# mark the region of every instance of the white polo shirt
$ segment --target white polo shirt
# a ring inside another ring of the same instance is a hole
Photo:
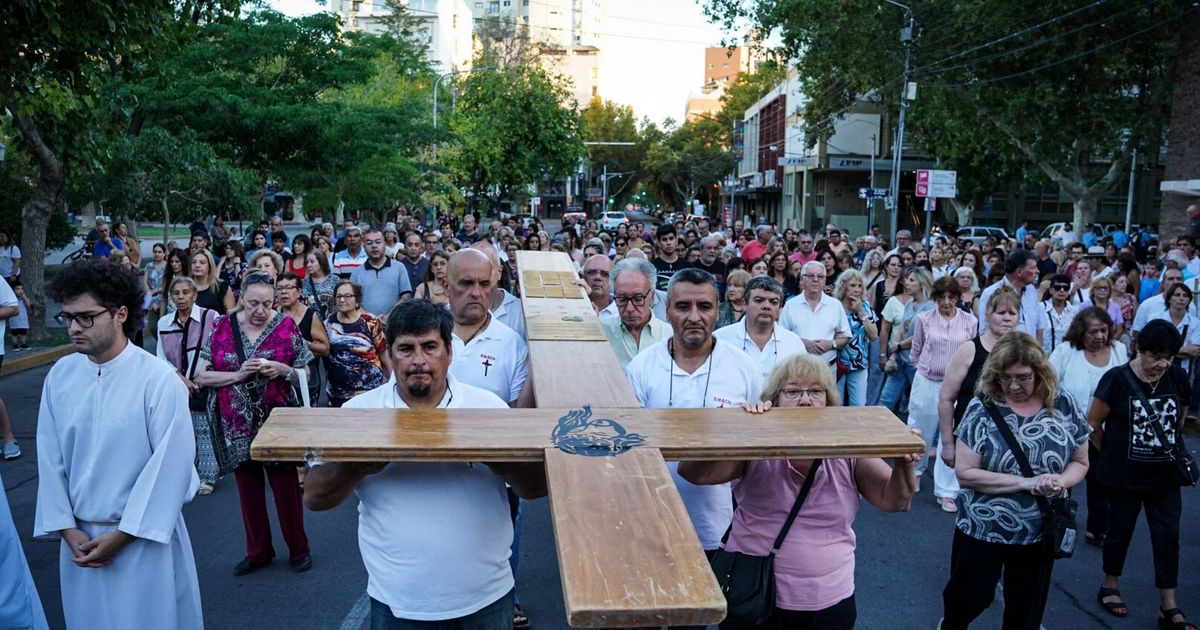
[[[494,318],[498,319],[514,331],[523,341],[526,337],[526,325],[521,300],[508,291],[504,291],[502,303],[495,309],[491,311]]]
[[[659,342],[638,354],[627,366],[626,375],[641,406],[647,408],[667,408],[736,407],[748,401],[758,401],[762,384],[758,366],[737,348],[717,338],[711,357],[690,375],[678,367],[669,354],[668,339]],[[732,519],[731,484],[709,485],[695,485],[683,479],[677,472],[678,462],[668,462],[668,466],[704,549],[709,550],[719,548],[720,540]]]
[[[425,621],[448,620],[472,614],[500,599],[515,586],[509,562],[513,531],[504,479],[483,464],[392,462],[377,474],[366,476],[354,489],[358,500],[360,553],[368,573],[367,594],[388,606],[396,618]],[[450,373],[447,393],[437,408],[508,408],[504,401],[488,391],[459,382]],[[349,399],[343,408],[408,408],[395,390],[395,377],[382,386]]]
[[[808,349],[804,347],[804,341],[800,336],[777,323],[769,341],[760,350],[746,329],[746,319],[744,316],[741,321],[719,328],[713,332],[713,336],[741,350],[757,364],[765,384],[767,377],[779,362],[795,354],[808,354]]]
[[[611,301],[608,305],[597,313],[598,318],[602,321],[608,319],[619,318],[619,312],[615,301]]]
[[[847,315],[840,301],[822,293],[820,301],[815,310],[809,305],[803,293],[785,302],[779,323],[784,328],[794,333],[803,339],[822,340],[832,340],[837,336],[850,337],[850,330]],[[837,349],[832,349],[821,354],[820,358],[828,363],[833,361],[837,355]]]
[[[455,334],[452,339],[453,358],[450,370],[458,380],[493,393],[503,400],[510,402],[516,401],[528,377],[529,362],[528,345],[524,339],[493,315],[488,325],[466,344]]]

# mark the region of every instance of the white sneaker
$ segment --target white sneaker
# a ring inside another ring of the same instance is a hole
[[[15,459],[21,455],[21,450],[15,440],[11,442],[5,442],[2,449],[3,459],[8,460]]]

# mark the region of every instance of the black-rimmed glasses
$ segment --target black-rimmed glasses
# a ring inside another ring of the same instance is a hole
[[[616,295],[613,299],[618,308],[622,308],[631,303],[636,307],[640,307],[644,305],[653,288],[645,293],[628,296],[622,295]]]
[[[61,312],[54,316],[55,321],[68,328],[72,323],[78,323],[82,329],[89,329],[95,324],[95,318],[105,313],[112,313],[112,309],[103,309],[92,313],[70,313],[65,311]]]

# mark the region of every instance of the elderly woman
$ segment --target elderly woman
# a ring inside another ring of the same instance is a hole
[[[719,306],[716,328],[720,328],[741,320],[745,313],[745,287],[752,277],[746,271],[739,269],[727,274],[725,298]]]
[[[932,290],[932,278],[929,272],[919,267],[910,267],[905,269],[901,277],[902,294],[891,297],[882,311],[882,322],[880,328],[881,368],[888,375],[880,393],[879,405],[895,410],[903,393],[911,388],[916,371],[910,357],[916,318],[920,313],[936,308],[930,297]]]
[[[1114,339],[1122,336],[1126,328],[1126,323],[1120,305],[1113,299],[1112,282],[1111,276],[1105,276],[1094,278],[1090,298],[1080,303],[1078,307],[1080,311],[1093,306],[1105,310],[1114,323],[1113,334]]]
[[[1181,336],[1182,344],[1175,358],[1176,362],[1186,371],[1190,373],[1191,361],[1200,357],[1200,320],[1190,312],[1189,307],[1193,300],[1193,292],[1186,284],[1176,283],[1168,288],[1164,294],[1165,310],[1150,318],[1152,320],[1164,320],[1172,324]],[[1139,345],[1144,335],[1144,331],[1138,335]]]
[[[1124,618],[1129,611],[1121,596],[1119,580],[1140,511],[1145,510],[1153,554],[1156,587],[1160,590],[1159,627],[1178,630],[1195,629],[1177,605],[1181,503],[1180,486],[1169,449],[1180,441],[1192,390],[1185,370],[1171,363],[1183,344],[1183,338],[1169,321],[1155,320],[1148,323],[1139,336],[1138,356],[1127,364],[1109,370],[1097,384],[1087,419],[1093,428],[1092,441],[1098,452],[1098,478],[1106,489],[1108,525],[1103,544],[1104,579],[1098,595],[1101,605],[1112,615]]]
[[[250,270],[265,274],[275,281],[284,270],[284,260],[280,255],[271,250],[261,250],[256,252],[250,257],[249,264]]]
[[[846,406],[864,406],[866,402],[870,345],[878,337],[877,318],[870,304],[865,301],[865,281],[861,273],[853,269],[841,271],[834,288],[834,298],[840,301],[847,315],[850,331],[849,341],[838,352],[838,372],[841,376],[837,384],[838,394],[845,393],[844,399]]]
[[[325,322],[329,337],[330,351],[325,360],[330,406],[339,407],[354,396],[378,387],[388,380],[390,372],[387,360],[386,344],[382,319],[361,309],[362,289],[360,285],[348,280],[341,280],[335,285],[334,295],[336,311],[328,316]]]
[[[1054,558],[1043,545],[1043,514],[1037,497],[1059,497],[1082,481],[1088,467],[1087,442],[1090,429],[1073,397],[1059,388],[1058,380],[1037,339],[1023,332],[1009,332],[995,344],[975,387],[977,397],[971,401],[957,430],[956,471],[961,486],[949,578],[943,593],[944,611],[942,630],[964,630],[991,604],[998,583],[1003,575],[1003,628],[1039,629],[1048,597]],[[998,422],[1005,423],[1036,477],[1025,477]]]
[[[958,295],[958,308],[974,315],[979,309],[975,308],[975,302],[979,297],[979,278],[975,275],[975,271],[968,267],[957,267],[951,275],[958,284],[959,297]]]
[[[910,359],[916,369],[910,393],[908,426],[919,429],[929,447],[938,441],[938,449],[934,457],[940,457],[940,452],[953,447],[953,443],[943,445],[939,439],[939,402],[941,389],[955,352],[977,335],[978,323],[976,317],[957,308],[960,288],[953,278],[943,277],[934,283],[931,297],[937,309],[924,311],[916,318]],[[945,512],[957,512],[955,498],[958,488],[950,484],[939,485],[935,474],[935,499]],[[915,468],[919,480],[927,465],[927,458],[922,458]]]
[[[209,413],[214,422],[221,421],[224,435],[222,442],[214,445],[223,469],[234,468],[246,537],[246,555],[234,568],[234,575],[245,575],[269,563],[274,556],[264,488],[264,476],[271,486],[281,530],[288,547],[291,567],[297,572],[306,571],[313,566],[304,529],[301,491],[294,464],[268,464],[250,460],[250,445],[273,407],[298,406],[299,401],[294,392],[300,381],[298,371],[306,369],[312,355],[293,319],[274,309],[274,289],[272,280],[264,274],[253,272],[244,277],[241,300],[229,316],[217,319],[211,336],[201,351],[201,368],[194,379],[199,385],[214,388],[217,395],[210,397]]]
[[[298,275],[286,272],[276,280],[275,289],[276,302],[280,311],[293,319],[314,358],[308,365],[308,390],[310,402],[315,403],[320,393],[320,380],[318,376],[319,359],[329,355],[330,345],[323,321],[318,317],[315,309],[307,307],[301,298],[300,286],[302,282]]]
[[[1106,311],[1096,307],[1082,309],[1070,322],[1062,343],[1051,353],[1050,360],[1062,387],[1072,395],[1084,411],[1091,403],[1095,389],[1102,376],[1111,369],[1128,362],[1125,346],[1113,337],[1114,323]],[[1089,460],[1093,463],[1087,474],[1087,499],[1088,513],[1085,539],[1088,543],[1098,545],[1102,543],[1107,526],[1106,493],[1097,476],[1099,452],[1092,446],[1089,450]]]
[[[172,282],[167,292],[175,307],[175,311],[161,317],[158,322],[157,356],[165,360],[175,368],[189,392],[189,402],[197,449],[197,469],[201,483],[199,494],[207,495],[212,492],[218,477],[217,462],[213,451],[212,432],[207,409],[207,397],[196,381],[202,347],[211,334],[217,315],[214,311],[195,305],[197,290],[194,281],[187,277],[176,277]]]
[[[680,462],[678,473],[692,484],[711,485],[737,481],[733,487],[736,509],[723,548],[753,555],[767,555],[808,477],[812,476],[810,490],[775,557],[776,608],[771,619],[760,628],[854,628],[856,617],[854,574],[856,538],[852,527],[862,498],[884,512],[907,511],[917,486],[912,465],[921,455],[915,453],[895,460],[892,466],[878,458],[813,460],[773,460],[718,462]],[[766,412],[773,407],[819,407],[839,405],[839,397],[828,365],[817,356],[796,354],[782,361],[771,373],[761,393],[766,402],[747,404],[746,409],[753,413]],[[721,629],[740,627],[723,622]]]

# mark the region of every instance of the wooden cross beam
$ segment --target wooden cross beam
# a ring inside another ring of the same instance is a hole
[[[725,603],[664,460],[730,460],[829,457],[895,457],[922,450],[925,444],[884,408],[787,409],[752,417],[737,409],[641,409],[581,289],[570,282],[576,277],[570,259],[562,253],[518,252],[537,410],[458,410],[275,409],[251,448],[255,460],[295,461],[313,457],[328,461],[544,461],[568,623],[576,627],[610,627],[715,624],[725,617]],[[634,433],[643,443],[621,454],[595,457],[567,453],[564,433],[585,444],[618,436],[618,425],[631,442]],[[580,409],[590,403],[590,419]]]

